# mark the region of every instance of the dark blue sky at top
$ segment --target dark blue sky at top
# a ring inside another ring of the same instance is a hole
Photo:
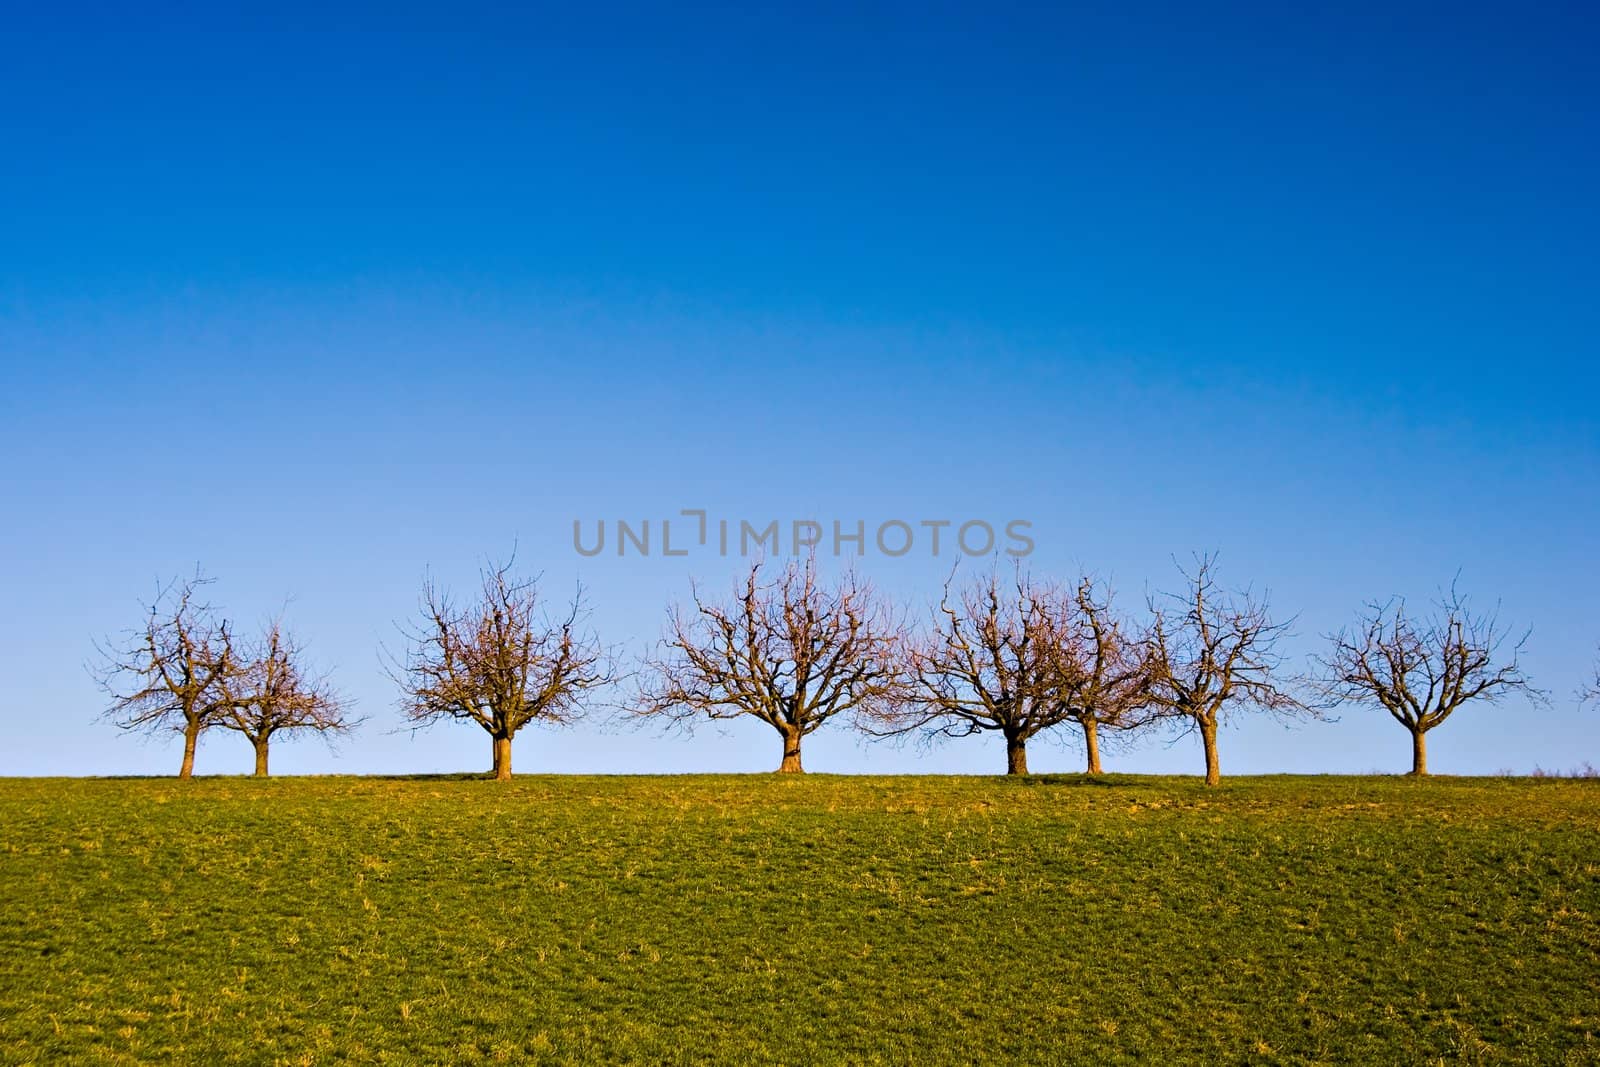
[[[931,6],[715,8],[113,7],[8,7],[0,37],[0,436],[8,523],[0,538],[14,593],[44,625],[4,624],[16,657],[50,666],[0,681],[1,773],[51,768],[52,738],[94,733],[97,769],[164,768],[168,756],[87,725],[98,700],[80,670],[88,637],[116,629],[153,578],[202,562],[219,576],[218,597],[249,617],[293,597],[300,625],[375,719],[392,719],[392,692],[373,659],[427,568],[460,578],[516,540],[531,569],[597,590],[596,624],[641,647],[689,573],[664,561],[577,560],[567,538],[573,517],[657,516],[695,505],[753,517],[1031,516],[1041,531],[1038,570],[1110,570],[1135,602],[1177,554],[1210,547],[1301,615],[1306,650],[1365,596],[1429,593],[1453,575],[1536,630],[1537,664],[1558,705],[1509,753],[1490,722],[1435,761],[1465,771],[1594,756],[1595,720],[1568,707],[1600,635],[1595,557],[1600,103],[1598,15],[1585,5]],[[769,743],[758,733],[680,741],[577,730],[528,743],[534,768],[764,767]],[[1392,727],[1352,710],[1339,725],[1240,733],[1243,769],[1387,766],[1405,755]],[[356,742],[340,761],[297,748],[304,769],[408,769],[481,763],[478,738],[464,729]],[[839,769],[988,769],[996,757],[975,741],[923,758],[836,742]],[[885,586],[911,597],[943,571],[863,562]],[[1187,768],[1192,752],[1155,745],[1127,756],[1133,769]],[[26,711],[43,700],[69,709],[43,733]],[[720,583],[734,565],[715,560],[689,570]]]

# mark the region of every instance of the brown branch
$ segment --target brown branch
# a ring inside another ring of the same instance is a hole
[[[408,651],[390,672],[404,692],[403,711],[412,722],[422,727],[447,718],[474,722],[494,739],[496,777],[509,777],[510,741],[530,722],[568,723],[586,713],[585,696],[615,679],[610,656],[593,635],[579,629],[585,599],[581,585],[562,614],[552,617],[546,613],[535,580],[514,577],[509,561],[482,571],[479,597],[462,606],[430,581],[424,585],[418,624],[406,631]]]
[[[242,734],[256,749],[256,774],[267,775],[267,754],[271,739],[282,733],[314,732],[326,740],[350,732],[360,721],[349,716],[349,701],[334,689],[327,676],[312,673],[303,662],[303,647],[282,627],[281,620],[273,619],[258,640],[242,655],[242,666],[224,687],[228,691],[227,707],[218,725]]]
[[[1413,774],[1426,774],[1425,752],[1420,736],[1444,723],[1463,706],[1476,700],[1491,705],[1516,692],[1542,703],[1546,695],[1533,687],[1518,661],[1530,634],[1525,632],[1513,642],[1494,612],[1484,616],[1473,612],[1453,584],[1428,615],[1411,615],[1402,598],[1370,602],[1355,624],[1329,637],[1331,649],[1321,660],[1320,685],[1332,700],[1380,707],[1414,735]]]
[[[1182,571],[1186,589],[1150,603],[1153,622],[1145,641],[1150,678],[1150,707],[1156,717],[1178,722],[1200,734],[1205,751],[1207,784],[1220,782],[1217,742],[1218,727],[1236,709],[1288,717],[1316,713],[1289,687],[1277,649],[1290,624],[1274,622],[1265,599],[1244,591],[1228,593],[1217,580],[1215,555],[1201,555],[1192,570]]]
[[[763,563],[755,562],[728,602],[710,602],[693,589],[691,610],[672,608],[661,653],[646,666],[650,676],[640,691],[635,714],[687,726],[700,719],[729,720],[750,716],[768,724],[785,739],[781,770],[800,771],[800,740],[839,714],[850,712],[868,716],[893,696],[897,679],[893,653],[896,632],[887,608],[870,587],[850,573],[826,588],[818,580],[814,557],[802,562],[791,561],[770,582],[762,579]]]
[[[198,571],[192,578],[161,585],[152,601],[144,606],[145,622],[121,643],[97,643],[96,681],[112,700],[103,715],[122,729],[146,731],[176,730],[185,737],[184,755],[178,776],[192,777],[196,741],[203,731],[222,722],[231,707],[229,687],[242,671],[228,622],[217,618],[212,608],[198,600],[199,589],[211,582]]]

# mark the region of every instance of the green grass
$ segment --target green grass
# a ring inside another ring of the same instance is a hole
[[[0,780],[0,1060],[7,1062],[503,1062],[595,1060],[788,1062],[1073,1061],[1600,1062],[1600,780],[1236,778],[1215,791],[1183,779],[750,777],[423,779]]]

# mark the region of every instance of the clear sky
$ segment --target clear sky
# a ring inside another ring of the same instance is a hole
[[[575,554],[572,520],[656,520],[693,507],[738,520],[1031,520],[1034,573],[1107,575],[1131,608],[1174,577],[1172,557],[1218,549],[1225,579],[1267,590],[1308,652],[1370,597],[1427,598],[1456,574],[1479,603],[1534,629],[1525,663],[1553,704],[1469,708],[1430,737],[1433,770],[1469,774],[1600,762],[1600,711],[1579,711],[1572,696],[1600,645],[1600,421],[1595,408],[1600,307],[1600,20],[1591,4],[1008,7],[987,5],[684,8],[264,5],[248,15],[157,5],[12,7],[0,42],[0,773],[172,773],[177,740],[142,743],[95,719],[103,703],[84,669],[93,640],[129,627],[158,578],[205,566],[217,601],[246,624],[280,609],[370,721],[336,756],[312,741],[274,747],[275,771],[436,771],[487,767],[488,740],[468,725],[405,733],[379,659],[428,574],[457,586],[513,545],[554,594],[585,582],[601,634],[632,652],[645,649],[692,575],[726,588],[739,560]],[[778,758],[776,735],[755,723],[691,737],[586,726],[520,736],[520,771],[768,770]],[[1243,724],[1223,736],[1223,772],[1405,770],[1409,740],[1382,713],[1349,708],[1335,724]],[[994,738],[950,742],[935,751],[864,745],[842,728],[807,742],[810,770],[994,772],[1004,765]],[[921,604],[951,564],[918,551],[898,560],[871,554],[857,565],[890,594]],[[1185,739],[1108,753],[1108,769],[1196,772],[1199,745]],[[230,734],[201,743],[200,772],[248,771],[249,744]],[[1034,745],[1034,770],[1075,769],[1073,748]]]

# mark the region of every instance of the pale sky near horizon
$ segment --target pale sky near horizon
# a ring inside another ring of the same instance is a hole
[[[247,624],[281,610],[369,721],[336,755],[312,741],[274,746],[276,773],[480,771],[489,741],[469,725],[405,731],[380,660],[428,574],[459,588],[511,547],[555,596],[582,580],[606,640],[642,652],[692,578],[726,589],[740,559],[575,553],[572,522],[661,520],[693,507],[736,521],[1031,521],[1036,575],[1102,574],[1131,608],[1175,579],[1173,559],[1216,549],[1226,581],[1263,590],[1294,625],[1297,662],[1371,598],[1426,600],[1455,577],[1477,603],[1532,631],[1525,664],[1552,704],[1470,708],[1431,736],[1430,765],[1442,774],[1600,764],[1600,711],[1575,704],[1600,647],[1600,419],[1595,412],[1600,240],[1597,18],[1586,6],[1290,9],[1269,5],[1216,8],[844,7],[805,15],[697,10],[295,9],[226,14],[157,7],[18,11],[0,45],[0,511],[7,611],[0,612],[0,775],[172,773],[177,739],[140,742],[95,719],[103,703],[84,668],[94,641],[132,624],[157,580],[204,566],[218,604]],[[776,735],[753,722],[691,736],[584,725],[519,737],[518,771],[768,771],[778,759]],[[1409,740],[1381,711],[1346,708],[1335,723],[1238,725],[1223,736],[1223,773],[1404,771]],[[921,749],[865,744],[842,728],[806,742],[810,771],[998,772],[1004,747],[992,736]],[[888,593],[923,610],[952,564],[917,547],[898,560],[870,551],[856,566]],[[1107,752],[1108,770],[1196,773],[1199,746],[1188,739]],[[249,744],[228,735],[203,741],[198,771],[248,773]],[[1035,744],[1035,771],[1076,770],[1075,748]]]

